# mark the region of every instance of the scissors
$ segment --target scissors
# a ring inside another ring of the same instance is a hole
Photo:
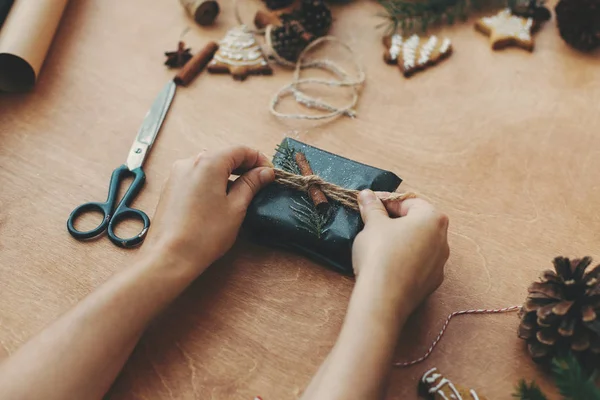
[[[126,163],[118,167],[114,170],[110,179],[108,197],[106,202],[90,202],[80,205],[72,211],[67,221],[68,232],[77,240],[83,240],[96,237],[106,231],[109,238],[115,245],[125,248],[133,247],[142,243],[150,226],[150,220],[144,211],[128,207],[140,191],[145,181],[145,174],[142,168],[144,161],[154,142],[168,111],[175,93],[175,85],[174,81],[169,81],[158,95],[145,117],[129,152]],[[129,238],[118,237],[115,233],[116,224],[128,219],[139,219],[143,224],[143,228],[136,236]],[[76,219],[86,213],[100,211],[103,215],[103,220],[97,227],[88,231],[79,231],[74,226]],[[134,179],[119,203],[116,205],[118,192],[122,182],[128,176],[133,176]]]

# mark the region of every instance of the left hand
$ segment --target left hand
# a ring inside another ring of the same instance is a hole
[[[176,161],[161,195],[154,219],[141,253],[158,251],[160,256],[165,257],[179,265],[189,269],[197,276],[230,249],[235,241],[250,203],[259,190],[273,181],[275,177],[272,163],[262,153],[244,146],[238,146],[219,151],[201,153],[197,157]],[[228,188],[229,178],[232,173],[241,176]]]

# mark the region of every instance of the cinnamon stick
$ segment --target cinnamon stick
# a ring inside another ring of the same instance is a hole
[[[329,204],[327,198],[321,190],[318,185],[311,185],[308,189],[308,193],[317,211],[321,212],[325,212],[329,209]],[[300,152],[295,152],[295,160],[299,168],[302,175],[306,176],[310,175],[314,175],[309,163],[304,154]]]
[[[217,43],[213,42],[209,42],[203,49],[192,57],[184,66],[175,77],[174,81],[177,85],[186,86],[198,75],[211,60],[219,47]]]

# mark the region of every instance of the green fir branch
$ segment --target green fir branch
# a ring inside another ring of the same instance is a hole
[[[595,383],[595,375],[588,376],[584,371],[577,359],[573,354],[568,354],[567,356],[553,359],[552,368],[556,385],[564,400],[600,400],[600,390]]]
[[[491,9],[507,7],[512,8],[520,4],[527,4],[529,0],[378,0],[385,10],[384,18],[388,21],[381,25],[387,25],[388,34],[399,32],[404,35],[420,31],[425,32],[429,27],[445,23],[451,25],[458,19],[465,21],[470,13]]]
[[[298,175],[300,175],[300,171],[295,159],[296,150],[293,147],[289,146],[288,142],[284,142],[276,147],[276,151],[278,155],[277,161],[280,166],[284,171]]]
[[[547,397],[543,393],[537,384],[533,380],[529,385],[523,378],[519,383],[515,389],[517,391],[511,397],[516,398],[522,400],[547,400]]]
[[[554,358],[552,364],[552,371],[556,386],[562,396],[562,400],[600,400],[600,390],[596,384],[598,371],[594,371],[591,375],[586,373],[577,359],[571,352],[566,355]],[[523,379],[518,384],[512,397],[522,400],[547,400],[547,398],[535,382],[528,383]]]
[[[320,239],[329,229],[328,225],[333,214],[331,209],[324,213],[319,212],[309,200],[303,195],[300,202],[292,199],[296,206],[290,206],[295,216],[300,223],[300,227]]]

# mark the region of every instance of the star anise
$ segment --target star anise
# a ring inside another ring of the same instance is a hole
[[[190,52],[191,48],[185,48],[185,43],[181,41],[178,42],[178,47],[176,51],[169,52],[165,52],[166,59],[165,64],[170,68],[179,68],[186,64],[192,57],[192,55]]]

